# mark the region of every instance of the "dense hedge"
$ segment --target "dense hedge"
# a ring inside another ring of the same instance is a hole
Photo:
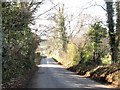
[[[32,23],[33,16],[32,18],[33,11],[32,13],[27,7],[27,4],[25,3],[7,2],[3,3],[2,4],[2,21],[3,39],[3,44],[2,61],[2,79],[3,83],[7,81],[10,81],[10,79],[18,77],[31,69],[35,66],[34,60],[35,56],[35,51],[37,47],[39,44],[40,39],[39,36],[31,32],[31,30],[28,25]],[[25,7],[22,6],[24,5]]]

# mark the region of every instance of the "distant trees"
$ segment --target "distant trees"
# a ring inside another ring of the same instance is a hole
[[[66,19],[64,13],[64,8],[62,7],[63,8],[59,8],[57,15],[56,13],[54,19],[55,24],[54,33],[54,41],[53,46],[55,43],[56,47],[58,45],[59,50],[55,49],[55,51],[57,50],[62,61],[63,62],[66,64],[72,65],[72,63],[76,64],[77,63],[87,65],[98,65],[102,64],[102,58],[104,58],[106,54],[106,51],[105,53],[103,52],[107,50],[104,50],[106,46],[104,47],[102,47],[103,43],[103,39],[106,37],[107,33],[107,31],[105,27],[103,27],[103,23],[98,20],[96,22],[96,17],[93,17],[88,14],[79,15],[76,20],[78,20],[74,26],[73,24],[73,30],[69,30],[71,26],[70,26],[71,21],[68,22],[69,26],[67,28],[67,25],[65,26]],[[68,29],[67,32],[68,34],[67,33],[66,35],[66,28]],[[86,20],[89,20],[89,22],[86,22]],[[68,37],[67,39],[67,35],[68,35]],[[80,34],[83,33],[85,34]],[[55,41],[56,40],[58,41]],[[67,52],[64,52],[65,51]]]
[[[92,15],[85,13],[80,13],[77,17],[73,18],[73,16],[69,17],[66,18],[71,19],[67,21],[63,12],[64,12],[64,10],[63,8],[59,8],[58,12],[55,16],[54,20],[56,24],[55,29],[55,33],[54,33],[59,39],[58,43],[55,44],[59,44],[59,50],[67,51],[67,52],[63,54],[66,58],[70,60],[70,58],[69,57],[71,53],[74,53],[69,49],[73,47],[74,47],[74,52],[78,52],[77,55],[71,55],[72,58],[71,61],[76,58],[77,61],[82,64],[83,63],[86,65],[90,65],[94,64],[95,65],[106,64],[115,63],[119,62],[120,50],[120,35],[119,31],[120,27],[119,23],[120,21],[120,1],[118,0],[116,3],[112,2],[107,2],[107,0],[106,0],[105,5],[106,3],[106,8],[105,10],[104,6],[98,5],[95,3],[95,5],[90,5],[90,7],[94,6],[96,5],[102,7],[105,11],[106,9],[107,17],[108,31],[107,28],[98,17],[93,17]],[[113,7],[115,4],[115,10]],[[79,58],[79,59],[75,57],[78,56]],[[105,61],[107,63],[102,63]],[[113,21],[116,20],[116,23]],[[66,22],[68,23],[66,26]],[[115,15],[116,13],[116,17]],[[67,31],[67,35],[66,33]],[[64,59],[65,61],[65,58]]]

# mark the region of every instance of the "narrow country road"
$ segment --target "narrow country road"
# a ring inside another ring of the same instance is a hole
[[[34,75],[30,81],[28,85],[28,88],[82,88],[79,90],[84,90],[88,89],[89,90],[89,89],[94,90],[104,90],[109,89],[109,87],[104,85],[102,85],[94,81],[89,79],[90,78],[84,78],[84,77],[79,75],[75,75],[74,73],[64,69],[63,67],[57,64],[57,62],[56,62],[51,58],[45,58],[47,59],[43,59],[42,58],[41,63],[42,64],[38,65],[39,69],[40,70],[36,71]]]

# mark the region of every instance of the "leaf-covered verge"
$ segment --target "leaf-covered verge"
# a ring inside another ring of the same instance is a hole
[[[57,62],[59,63],[57,64],[63,65],[66,69],[76,73],[76,74],[85,76],[86,78],[90,78],[103,84],[106,84],[111,85],[115,88],[120,88],[120,66],[119,68],[120,64],[105,65],[98,66],[94,66],[90,65],[91,66],[86,66],[82,64],[80,64],[74,65],[70,67],[66,66],[66,64],[62,62],[55,57],[52,58]]]
[[[84,66],[79,64],[79,65],[74,66],[67,69],[75,72],[78,74],[82,75],[86,75],[84,76],[89,77],[97,81],[101,81],[102,83],[106,83],[114,85],[116,87],[120,87],[120,67],[119,66],[120,64],[116,64],[104,66]]]
[[[67,68],[67,69],[77,73],[77,74],[82,75],[86,75],[84,76],[89,77],[97,81],[99,81],[103,83],[106,83],[111,84],[116,87],[120,87],[120,69],[119,64],[116,64],[104,66],[100,65],[102,66],[85,66],[81,64],[80,64],[73,66],[69,68]]]

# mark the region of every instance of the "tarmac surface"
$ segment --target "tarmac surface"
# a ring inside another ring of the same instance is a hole
[[[62,89],[67,88],[65,89],[70,88],[68,89],[72,88],[70,89],[75,88],[79,88],[79,90],[114,90],[109,87],[110,86],[103,85],[88,78],[82,77],[84,76],[76,75],[76,74],[72,72],[67,70],[60,65],[58,65],[56,61],[55,61],[51,58],[45,58],[41,60],[41,64],[37,66],[39,67],[38,71],[35,72],[35,73],[31,79],[28,85],[28,88],[56,88],[56,90],[59,88],[64,88]]]

